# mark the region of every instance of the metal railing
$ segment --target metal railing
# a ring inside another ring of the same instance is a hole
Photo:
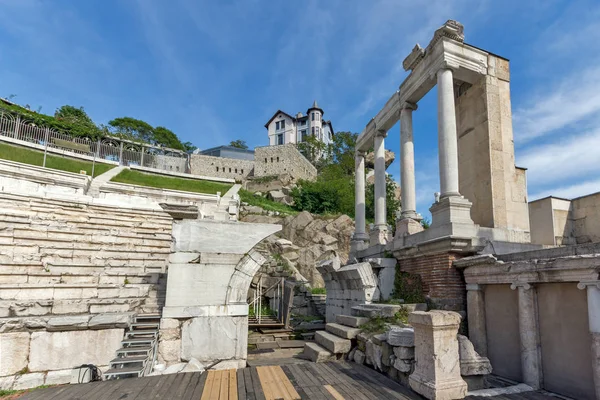
[[[131,141],[114,137],[104,137],[96,140],[86,137],[74,137],[51,128],[37,125],[33,122],[4,111],[0,109],[0,139],[4,137],[23,145],[39,149],[44,151],[44,160],[43,164],[45,168],[48,149],[54,149],[66,155],[88,159],[94,162],[99,161],[111,161],[128,166],[139,166],[181,173],[190,173],[190,165],[189,154],[176,150]]]

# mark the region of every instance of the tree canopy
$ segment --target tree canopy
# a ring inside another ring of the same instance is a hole
[[[248,146],[244,140],[242,140],[238,139],[238,140],[231,141],[229,145],[232,147],[243,149],[248,149]]]

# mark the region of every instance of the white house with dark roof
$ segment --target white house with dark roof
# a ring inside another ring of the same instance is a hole
[[[308,135],[313,135],[319,140],[326,144],[333,143],[334,131],[331,122],[323,119],[324,111],[318,105],[315,100],[313,104],[307,111],[305,116],[300,112],[293,116],[283,111],[279,110],[275,113],[265,125],[267,129],[269,138],[269,145],[280,145],[292,143],[295,144],[303,142]]]

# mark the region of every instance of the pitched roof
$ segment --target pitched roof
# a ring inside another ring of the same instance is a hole
[[[287,116],[293,120],[297,120],[294,117],[287,113],[281,110],[278,110],[269,120],[265,125],[265,129],[266,127],[268,130],[268,126],[279,114],[283,114]]]

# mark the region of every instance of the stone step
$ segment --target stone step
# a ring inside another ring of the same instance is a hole
[[[155,341],[155,337],[151,336],[149,337],[142,337],[130,338],[122,340],[121,344],[125,347],[141,346],[146,345],[153,345]]]
[[[335,323],[326,323],[326,331],[335,335],[341,338],[348,339],[354,339],[362,330],[358,328],[354,328],[339,324]]]
[[[134,375],[141,376],[142,371],[144,370],[144,366],[137,366],[133,367],[115,368],[110,369],[103,374],[107,378],[118,376],[129,375]]]
[[[368,322],[370,318],[363,317],[344,315],[336,315],[336,323],[350,327],[357,328],[362,325]]]
[[[346,339],[341,338],[333,334],[329,333],[325,331],[319,331],[315,333],[315,342],[331,352],[335,354],[341,354],[348,353],[351,349],[351,341]]]
[[[149,354],[150,351],[152,351],[152,347],[146,347],[141,346],[137,347],[127,347],[119,349],[116,352],[117,355],[121,355],[121,354],[125,355],[134,354]]]
[[[402,310],[403,306],[402,305],[386,304],[365,304],[361,305],[352,307],[351,312],[352,316],[371,318],[377,317],[381,317],[385,318],[392,317],[398,312]]]
[[[136,364],[139,363],[143,365],[145,365],[148,360],[148,356],[134,356],[132,357],[128,357],[116,358],[110,361],[109,364],[112,367],[116,365]]]
[[[335,356],[330,352],[316,343],[312,342],[306,342],[304,348],[302,355],[306,358],[310,360],[315,363],[328,361],[335,359]]]

